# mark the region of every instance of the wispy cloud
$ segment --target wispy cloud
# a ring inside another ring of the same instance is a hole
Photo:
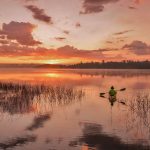
[[[127,30],[123,31],[114,33],[114,35],[122,35],[133,31],[135,30]]]
[[[64,37],[55,37],[55,39],[59,41],[63,41],[67,39]]]
[[[37,20],[50,24],[53,24],[52,18],[46,14],[44,9],[41,9],[34,5],[26,5],[25,7],[33,13],[33,17]]]

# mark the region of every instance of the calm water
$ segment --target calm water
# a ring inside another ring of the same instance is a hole
[[[34,69],[0,69],[0,81],[2,84],[0,87],[0,149],[17,150],[129,150],[146,150],[150,149],[150,94],[150,70],[60,70],[42,69],[38,70]],[[126,88],[126,91],[118,92],[117,99],[113,107],[110,104],[106,93],[106,98],[99,97],[99,92],[107,92],[111,85],[114,85],[116,89]],[[9,87],[7,86],[9,83],[13,83]],[[125,102],[125,106],[121,103],[118,102]]]

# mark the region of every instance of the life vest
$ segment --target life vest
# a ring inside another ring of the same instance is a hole
[[[109,96],[116,96],[117,92],[113,89],[112,88],[109,92]]]

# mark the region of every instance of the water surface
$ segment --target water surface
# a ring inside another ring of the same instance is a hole
[[[141,150],[150,149],[150,115],[149,111],[150,105],[150,70],[66,70],[36,69],[27,69],[0,69],[0,134],[0,149],[29,150],[99,150]],[[110,105],[107,93],[105,98],[98,97],[100,92],[107,92],[112,84],[117,89],[126,88],[126,91],[118,92],[116,101],[113,106]],[[119,102],[124,102],[124,105]]]

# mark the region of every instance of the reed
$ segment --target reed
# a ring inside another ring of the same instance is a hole
[[[0,86],[0,106],[2,109],[2,111],[6,111],[12,114],[17,113],[23,113],[33,111],[33,105],[40,106],[45,104],[46,105],[51,105],[49,106],[55,105],[59,105],[63,106],[64,105],[68,105],[74,102],[81,101],[81,100],[84,95],[84,91],[81,89],[76,89],[72,87],[58,86],[49,85],[43,84],[39,84],[35,85],[23,83],[2,83],[1,81]]]
[[[130,98],[127,102],[129,107],[128,106],[127,121],[126,123],[127,131],[135,130],[135,128],[137,132],[142,132],[140,131],[144,132],[146,136],[147,134],[147,137],[150,137],[150,95],[149,93],[145,93],[141,92],[139,93],[137,93],[137,95],[131,99]]]

